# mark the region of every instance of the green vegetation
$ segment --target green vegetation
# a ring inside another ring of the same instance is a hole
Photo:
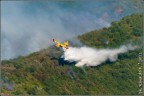
[[[142,15],[132,14],[134,15],[132,15],[122,18],[122,20],[116,22],[112,22],[111,27],[107,28],[103,28],[103,29],[90,32],[86,34],[84,34],[81,36],[79,36],[79,39],[85,44],[89,46],[96,47],[96,48],[115,47],[113,48],[118,47],[123,44],[132,43],[137,43],[135,42],[139,43],[138,42],[140,43],[142,35]],[[110,44],[107,44],[108,43]]]
[[[75,67],[73,64],[71,68],[66,65],[60,65],[58,60],[62,53],[58,48],[52,46],[47,49],[44,49],[38,52],[33,53],[28,56],[20,57],[10,60],[3,60],[1,64],[2,87],[1,94],[12,94],[16,95],[21,94],[25,95],[29,94],[36,95],[34,94],[41,95],[52,94],[63,95],[70,94],[75,95],[73,94],[86,95],[95,95],[93,94],[100,95],[137,95],[139,91],[138,83],[139,79],[138,70],[139,67],[138,62],[138,54],[143,50],[140,48],[134,51],[130,51],[127,53],[119,55],[119,59],[115,62],[106,62],[98,66],[94,67],[85,67],[84,69]],[[113,22],[109,28],[105,28],[97,30],[78,36],[79,40],[86,45],[97,48],[113,48],[118,47],[123,44],[131,43],[136,45],[140,45],[142,40],[141,41],[142,33],[142,14],[133,14],[123,18],[119,21]]]

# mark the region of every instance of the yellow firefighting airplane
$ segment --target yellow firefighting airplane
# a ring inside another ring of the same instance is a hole
[[[59,47],[57,48],[61,47],[67,49],[68,49],[69,42],[67,41],[63,43],[63,44],[59,42],[54,39],[53,38],[53,42],[57,43],[56,44],[56,47]]]

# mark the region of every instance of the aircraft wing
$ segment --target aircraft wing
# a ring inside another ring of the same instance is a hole
[[[58,43],[57,42],[56,47],[60,47],[60,44]]]

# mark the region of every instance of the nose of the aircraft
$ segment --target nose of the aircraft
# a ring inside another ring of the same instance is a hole
[[[55,40],[56,39],[53,39],[53,43]]]

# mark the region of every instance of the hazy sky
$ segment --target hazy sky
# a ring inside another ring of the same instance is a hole
[[[48,46],[52,45],[52,40],[50,39],[54,38],[61,42],[67,39],[70,39],[78,35],[97,29],[110,26],[110,23],[115,20],[119,20],[121,18],[130,14],[135,13],[142,12],[142,10],[140,10],[140,6],[141,2],[136,0],[95,0],[90,2],[86,1],[62,1],[52,1],[44,1],[38,2],[30,1],[26,0],[28,1],[2,1],[1,4],[1,58],[4,59],[8,59],[18,57],[16,56],[26,55],[32,52],[37,51],[43,48],[47,48]]]

